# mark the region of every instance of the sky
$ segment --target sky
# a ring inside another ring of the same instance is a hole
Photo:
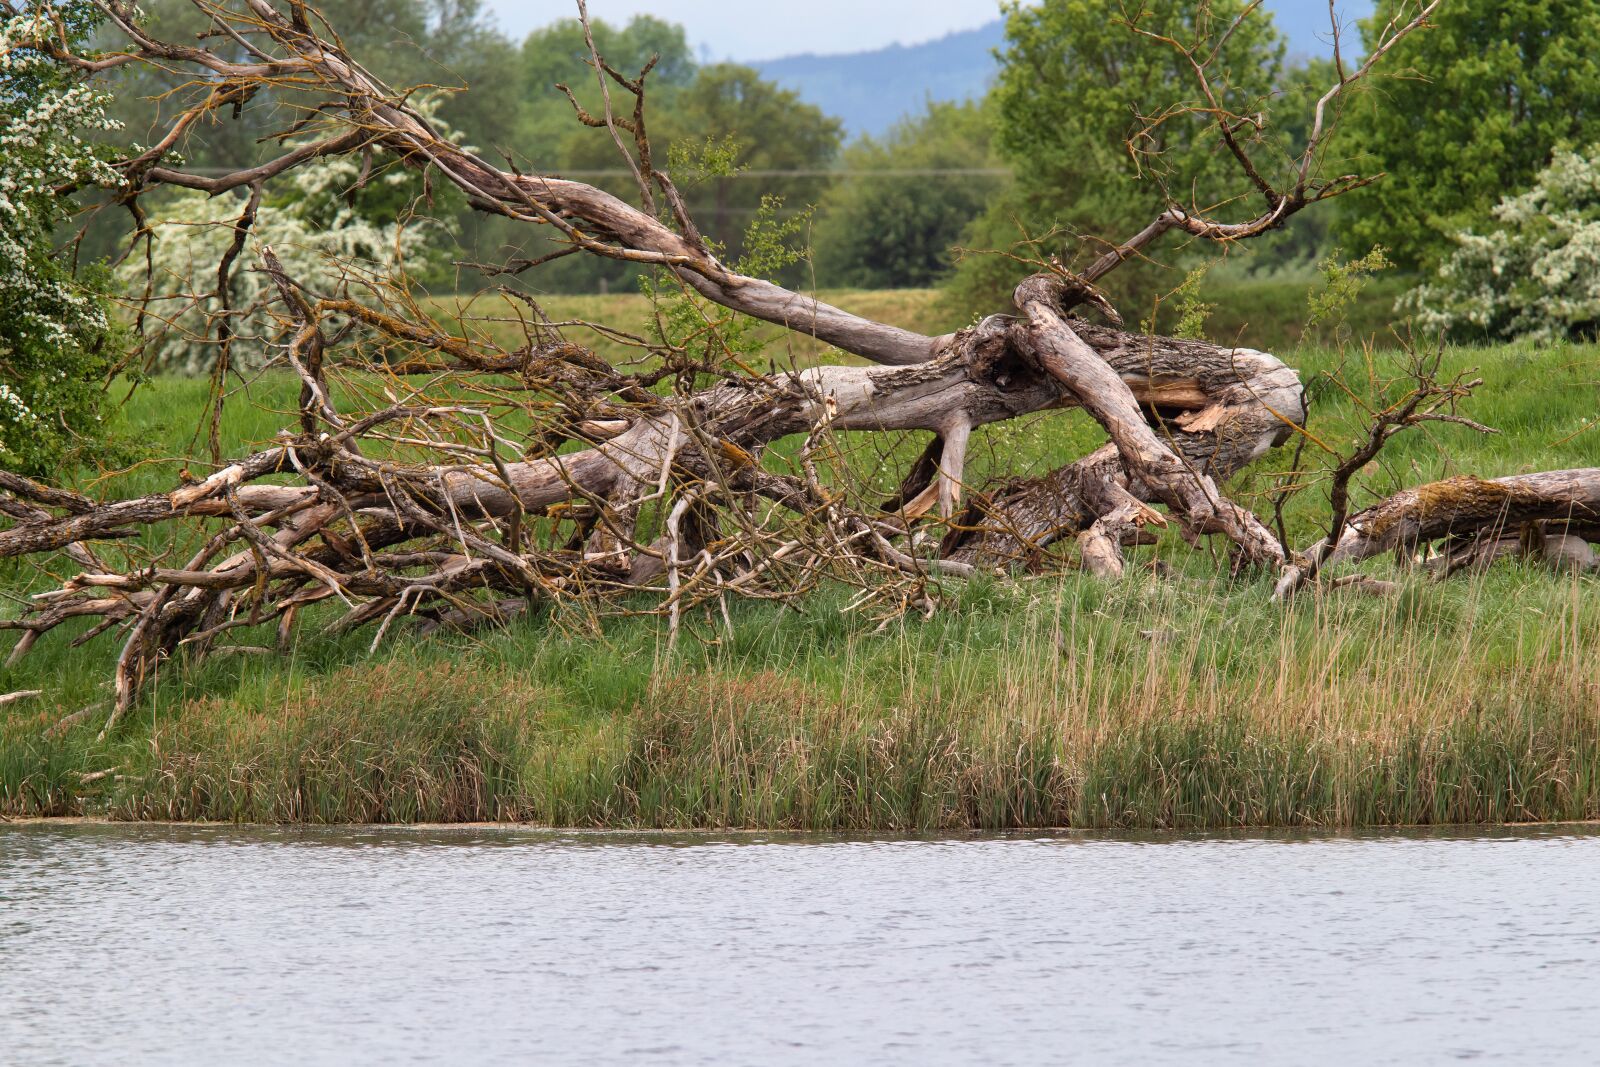
[[[701,59],[751,62],[808,52],[832,54],[874,50],[894,43],[915,44],[939,38],[951,32],[975,28],[999,17],[999,0],[587,0],[591,16],[619,24],[643,12],[685,25],[692,47],[707,50]],[[494,11],[502,29],[516,39],[539,26],[576,14],[576,0],[486,0],[486,6]]]

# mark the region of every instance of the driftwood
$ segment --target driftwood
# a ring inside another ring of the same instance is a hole
[[[288,275],[269,247],[254,255],[277,289],[270,332],[301,387],[298,420],[269,447],[150,497],[110,502],[0,474],[0,558],[66,552],[77,572],[0,627],[20,631],[12,661],[64,622],[91,620],[77,640],[119,633],[113,723],[164,659],[182,649],[202,656],[233,630],[276,625],[280,647],[311,607],[324,605],[330,629],[374,628],[374,647],[399,620],[417,616],[426,630],[502,621],[545,602],[669,616],[674,636],[689,609],[725,607],[728,596],[787,598],[828,579],[850,583],[888,612],[927,607],[931,581],[1042,564],[1057,541],[1075,540],[1081,565],[1105,577],[1124,572],[1124,547],[1173,522],[1188,540],[1225,536],[1240,565],[1283,570],[1285,594],[1314,578],[1319,566],[1442,541],[1452,555],[1498,543],[1519,524],[1538,524],[1541,552],[1578,567],[1596,528],[1594,471],[1423,487],[1337,523],[1336,547],[1291,554],[1258,517],[1223,494],[1226,479],[1299,432],[1306,415],[1300,376],[1270,353],[1128,332],[1093,283],[1170,231],[1224,244],[1266,233],[1303,208],[1369,182],[1365,176],[1318,177],[1331,108],[1438,5],[1410,4],[1357,71],[1338,70],[1285,188],[1264,182],[1241,137],[1259,118],[1226,111],[1205,48],[1182,45],[1207,104],[1198,108],[1264,205],[1244,221],[1227,221],[1174,197],[1156,221],[1076,274],[1044,261],[1018,283],[1012,308],[958,333],[934,336],[871,321],[723,264],[691,218],[670,175],[655,166],[643,123],[648,72],[626,76],[591,49],[594,71],[634,116],[579,117],[609,128],[636,181],[637,203],[581,182],[505,169],[441,136],[401,93],[375,80],[303,3],[244,0],[242,12],[198,2],[232,52],[159,41],[145,33],[128,4],[101,3],[127,47],[101,56],[71,54],[48,32],[33,44],[87,75],[135,62],[194,73],[195,102],[152,147],[121,163],[123,204],[159,186],[252,193],[296,167],[326,155],[384,153],[462,191],[475,208],[544,229],[575,251],[653,266],[704,314],[706,341],[720,336],[713,313],[749,316],[825,342],[869,365],[817,365],[763,374],[660,337],[652,341],[601,328],[641,348],[642,370],[609,365],[525,299],[527,344],[510,350],[442,328],[401,299],[363,304]],[[189,174],[170,160],[190,124],[265,91],[293,94],[324,135],[265,164],[224,175]],[[1080,407],[1106,430],[1106,446],[1042,476],[969,487],[966,457],[974,429],[1020,416]],[[899,430],[934,435],[889,502],[868,498],[834,460],[843,440]],[[171,557],[140,557],[119,547],[153,524],[176,527]],[[366,355],[359,338],[381,341],[383,360]],[[236,227],[242,249],[250,208]],[[1078,316],[1087,307],[1110,325]]]

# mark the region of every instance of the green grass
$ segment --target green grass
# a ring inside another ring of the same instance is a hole
[[[1376,565],[1404,588],[1391,599],[1332,594],[1274,606],[1267,577],[1227,580],[1220,546],[1197,553],[1170,540],[1150,551],[1177,571],[1159,580],[1141,568],[1118,584],[1074,576],[947,584],[938,614],[879,625],[838,590],[820,592],[793,609],[738,602],[731,623],[697,617],[671,652],[659,619],[614,619],[596,626],[577,614],[545,613],[498,632],[420,639],[401,632],[369,656],[370,633],[330,639],[305,626],[290,656],[236,655],[167,663],[145,702],[104,742],[96,718],[53,738],[46,729],[68,712],[104,699],[115,639],[74,648],[57,632],[0,680],[0,691],[41,687],[46,697],[0,709],[0,814],[309,822],[513,819],[568,826],[913,830],[1034,826],[1181,827],[1414,824],[1600,818],[1600,581],[1513,564],[1443,583]],[[1468,413],[1504,431],[1493,438],[1445,425],[1398,439],[1362,486],[1367,497],[1454,473],[1498,474],[1600,463],[1600,348],[1507,348],[1449,352],[1451,371],[1476,366],[1485,383]],[[172,459],[99,481],[99,490],[131,494],[169,487],[206,391],[202,382],[159,380],[135,393],[121,427]],[[998,469],[1042,469],[1092,448],[1100,431],[1081,416],[1057,413],[980,434],[976,478]],[[227,450],[269,439],[294,399],[289,383],[269,378],[229,411]],[[1320,390],[1313,427],[1330,442],[1355,432],[1355,410],[1340,392]],[[1290,507],[1290,526],[1302,544],[1314,534],[1320,503],[1313,491]],[[1232,491],[1262,508],[1266,473],[1241,476]],[[1305,348],[1284,354],[1308,376],[1336,360]],[[0,582],[19,596],[45,577],[15,566]],[[908,435],[891,453],[913,455],[922,439]]]
[[[1200,286],[1199,299],[1213,307],[1205,327],[1207,336],[1221,343],[1234,343],[1269,351],[1289,351],[1305,342],[1328,342],[1332,333],[1331,324],[1307,328],[1308,294],[1322,284],[1302,280],[1270,279],[1208,280]],[[1390,327],[1395,318],[1395,302],[1409,286],[1405,279],[1380,278],[1372,281],[1346,309],[1343,326],[1354,339],[1375,339],[1382,348],[1395,343]]]
[[[1264,583],[1100,583],[1078,578],[958,588],[944,613],[876,635],[870,619],[840,614],[843,598],[820,594],[796,612],[739,607],[731,635],[705,626],[669,656],[658,624],[632,619],[573,634],[549,617],[476,639],[401,640],[370,661],[357,642],[304,644],[287,663],[254,658],[169,667],[155,696],[107,743],[94,742],[94,722],[56,739],[42,733],[62,707],[10,712],[0,752],[0,794],[11,814],[103,814],[111,817],[313,822],[519,819],[559,825],[893,830],[1017,826],[1178,827],[1480,822],[1600,818],[1600,611],[1593,582],[1514,567],[1457,585],[1413,584],[1396,600],[1331,599],[1272,609]],[[104,656],[81,655],[76,669],[104,669]]]

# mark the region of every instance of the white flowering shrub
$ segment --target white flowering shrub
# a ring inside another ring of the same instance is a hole
[[[385,290],[435,280],[449,258],[454,224],[416,213],[423,182],[419,174],[394,165],[361,181],[361,160],[342,155],[307,164],[285,175],[259,208],[229,280],[227,325],[233,336],[227,356],[231,369],[252,369],[269,363],[283,346],[271,310],[279,301],[271,282],[259,269],[259,248],[270,245],[291,278],[321,295],[336,294],[372,305]],[[146,367],[162,373],[210,374],[219,359],[223,303],[217,291],[219,264],[236,238],[236,226],[245,205],[242,200],[187,191],[152,200],[153,251],[148,265],[143,255],[129,256],[117,270],[119,287],[136,298],[149,286],[148,321],[154,324],[145,348]]]
[[[92,30],[97,12],[86,2],[31,5],[24,14],[0,18],[0,468],[35,473],[50,469],[70,446],[92,442],[99,435],[106,375],[112,363],[115,336],[99,271],[78,275],[54,247],[55,229],[69,217],[71,205],[56,189],[87,184],[115,185],[119,179],[92,137],[118,127],[105,113],[106,97],[56,65],[29,43],[60,31],[46,17],[52,15],[79,41]]]
[[[1559,151],[1528,192],[1503,199],[1492,213],[1498,225],[1488,234],[1464,232],[1457,236],[1458,249],[1441,268],[1437,282],[1421,287],[1410,298],[1422,326],[1497,339],[1527,339],[1546,343],[1566,339],[1591,339],[1600,334],[1600,145],[1583,152]]]

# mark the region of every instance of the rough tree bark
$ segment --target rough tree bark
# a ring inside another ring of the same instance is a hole
[[[1534,556],[1550,556],[1584,568],[1593,567],[1593,554],[1582,549],[1585,542],[1595,541],[1600,523],[1600,468],[1583,468],[1490,479],[1462,476],[1405,490],[1354,516],[1328,558],[1330,563],[1356,563],[1390,551],[1407,558],[1430,544],[1441,542],[1443,558],[1459,564],[1482,559],[1484,547],[1502,549],[1507,537]]]

